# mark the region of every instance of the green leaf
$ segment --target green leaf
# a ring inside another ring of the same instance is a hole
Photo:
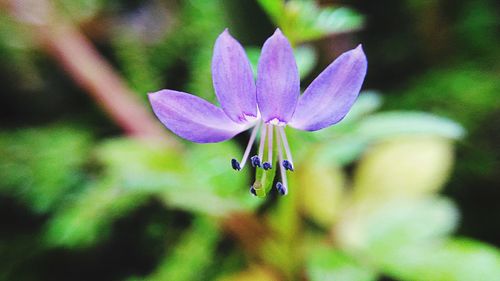
[[[435,244],[420,245],[411,247],[404,247],[398,256],[390,259],[384,259],[382,269],[388,275],[403,281],[425,281],[429,280],[450,281],[467,281],[471,280],[480,281],[485,281],[498,280],[500,273],[500,251],[492,246],[469,239],[450,239],[443,243]]]
[[[205,280],[203,271],[213,263],[216,248],[219,237],[219,231],[213,221],[207,218],[197,218],[193,223],[181,240],[175,247],[172,252],[167,255],[159,264],[155,272],[145,278],[137,278],[133,280],[155,281],[170,280],[182,281],[185,280]]]
[[[415,197],[428,195],[437,192],[442,188],[449,177],[454,160],[453,143],[449,140],[441,137],[431,136],[409,136],[405,137],[397,137],[377,144],[365,153],[358,165],[354,175],[354,193],[358,198],[363,197],[378,198],[382,200],[393,197]]]
[[[273,21],[278,25],[293,44],[297,44],[303,42],[315,40],[335,33],[347,32],[361,28],[363,21],[363,17],[353,10],[345,7],[332,7],[332,6],[321,8],[315,1],[309,0],[292,0],[285,3],[284,10],[278,14],[279,8],[277,5],[270,8],[265,8]]]
[[[378,110],[382,105],[383,99],[379,92],[371,90],[365,90],[360,93],[356,101],[345,117],[342,122],[335,126],[342,126],[361,119],[361,118],[366,116]]]
[[[465,134],[463,127],[457,123],[449,119],[437,116],[432,114],[420,112],[411,112],[395,111],[393,112],[389,112],[379,113],[368,117],[361,122],[356,130],[357,134],[363,137],[373,139],[378,139],[391,137],[395,135],[414,134],[435,135],[453,139],[461,139]]]
[[[319,247],[311,252],[307,260],[306,267],[306,274],[309,281],[373,281],[377,280],[377,274],[366,265],[361,264],[353,258],[344,253],[329,247]]]
[[[261,202],[253,197],[249,192],[248,174],[249,170],[248,168],[238,171],[231,170],[230,160],[236,156],[243,155],[242,149],[233,142],[225,142],[220,143],[201,145],[193,145],[190,149],[186,159],[190,174],[185,186],[179,187],[183,190],[169,195],[173,200],[170,201],[175,204],[179,203],[189,209],[218,216],[222,216],[234,212],[250,211],[257,207]]]
[[[162,84],[160,73],[154,68],[149,60],[149,50],[143,41],[135,34],[126,29],[121,31],[116,34],[112,41],[115,52],[126,78],[133,90],[142,98],[146,99],[147,97],[146,93],[155,91],[161,88]]]
[[[147,199],[146,194],[138,191],[132,192],[125,192],[119,185],[115,186],[112,183],[99,186],[90,186],[86,192],[79,195],[72,203],[67,203],[60,208],[50,220],[46,227],[44,238],[46,243],[51,246],[76,247],[87,247],[100,240],[107,238],[111,223],[116,219],[123,216],[127,213],[139,206]]]
[[[389,112],[379,113],[355,120],[363,116],[362,114],[357,116],[347,117],[346,123],[341,123],[335,126],[310,134],[314,140],[323,140],[322,147],[322,157],[330,159],[342,165],[346,165],[359,158],[369,145],[372,143],[401,136],[433,136],[442,137],[448,139],[461,139],[465,133],[463,128],[454,121],[427,113],[419,112],[402,112]]]
[[[458,221],[458,212],[453,203],[447,199],[431,197],[418,199],[390,199],[383,202],[366,199],[358,201],[347,210],[335,230],[335,234],[340,244],[346,249],[363,255],[375,262],[380,259],[386,258],[399,252],[401,248],[410,245],[419,245],[440,240],[454,230]]]
[[[36,212],[45,213],[56,207],[70,191],[77,188],[84,182],[85,176],[82,167],[87,159],[90,146],[90,137],[86,131],[59,125],[54,125],[49,127],[19,130],[14,132],[0,134],[0,182],[0,192],[7,193],[16,197],[25,202],[25,204]]]
[[[339,214],[344,193],[345,179],[343,171],[333,163],[329,161],[325,161],[316,153],[311,153],[299,170],[296,171],[299,179],[298,190],[299,194],[298,198],[301,210],[306,216],[327,229],[331,227]]]
[[[69,18],[77,22],[81,22],[89,20],[97,14],[104,4],[104,0],[57,0],[55,2],[56,6],[66,13]]]
[[[163,194],[168,191],[176,191],[182,185],[185,166],[182,161],[176,161],[180,158],[178,153],[159,144],[150,143],[129,139],[116,139],[107,141],[99,145],[95,152],[97,162],[103,166],[102,171],[96,175],[94,182],[89,183],[84,191],[77,194],[71,199],[62,204],[47,225],[45,239],[51,245],[71,247],[83,247],[88,246],[106,237],[112,222],[116,219],[122,217],[139,206],[150,196]]]
[[[302,79],[308,76],[314,68],[316,66],[317,60],[317,55],[314,48],[310,46],[306,45],[302,45],[295,48],[294,49],[294,54],[299,72],[300,78]]]
[[[279,23],[282,15],[284,12],[285,5],[285,1],[283,0],[257,0],[257,1],[268,15],[272,18],[271,19],[277,23]]]

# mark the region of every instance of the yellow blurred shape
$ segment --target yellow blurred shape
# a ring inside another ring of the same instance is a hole
[[[243,271],[226,276],[219,279],[217,280],[220,281],[257,281],[255,280],[262,281],[274,281],[279,280],[273,275],[271,271],[261,266],[253,266]]]
[[[343,194],[343,190],[345,179],[343,172],[335,163],[324,163],[317,159],[310,159],[307,163],[301,166],[299,177],[300,187],[299,193],[300,207],[303,213],[321,226],[328,228],[333,224],[339,211],[341,201]]]
[[[383,142],[376,145],[365,154],[355,172],[354,179],[354,194],[357,199],[369,197],[383,199],[390,197],[414,197],[434,193],[440,190],[448,178],[453,162],[453,144],[451,140],[435,136],[414,136],[410,137],[402,137]]]

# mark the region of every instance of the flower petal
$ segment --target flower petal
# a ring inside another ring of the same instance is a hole
[[[208,102],[196,96],[181,92],[170,90],[162,90],[148,95],[154,112],[159,119],[166,127],[179,136],[190,141],[201,143],[219,142],[230,138],[247,128],[234,122],[226,116],[223,110]]]
[[[341,55],[322,72],[310,85],[299,99],[295,112],[290,125],[295,128],[310,131],[316,131],[334,124],[343,119],[357,98],[365,77],[367,69],[367,60],[360,44],[358,47]]]
[[[264,122],[268,122],[277,119],[277,121],[286,123],[292,118],[300,92],[300,84],[299,75],[292,48],[286,37],[285,37],[278,28],[275,33],[264,43],[258,65],[258,72],[256,85],[257,87],[257,101],[262,118]]]
[[[246,116],[250,116],[257,117],[256,92],[254,79],[250,63],[243,48],[229,33],[227,29],[216,39],[212,61],[212,72],[214,89],[222,108],[228,117],[234,121],[240,123],[246,122]]]

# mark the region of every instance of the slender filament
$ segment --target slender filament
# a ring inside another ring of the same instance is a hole
[[[280,165],[279,164],[281,178],[283,186],[284,186],[285,190],[288,188],[287,181],[286,172],[285,168]],[[278,152],[278,158],[280,163],[282,163],[284,159],[283,160],[283,155],[281,141],[280,137],[277,137],[276,140],[277,140]],[[281,130],[282,129],[281,127],[277,127],[276,130],[277,131],[276,134],[278,134]]]
[[[273,130],[273,126],[271,125],[266,125],[268,128],[268,160],[269,164],[273,165]]]
[[[259,124],[260,123],[256,124],[252,131],[249,141],[246,148],[241,162],[240,163],[241,168],[242,170],[245,165],[247,160],[250,153],[251,148],[255,140],[259,128]]]
[[[283,127],[282,128],[281,126],[277,128],[281,137],[285,151],[287,159],[293,166],[293,161],[291,152],[286,136],[286,134]],[[280,159],[280,163],[282,163],[282,159]]]
[[[267,129],[266,125],[263,122],[262,124],[260,140],[258,155],[259,159],[262,161],[263,161],[263,157],[265,145],[265,141]]]

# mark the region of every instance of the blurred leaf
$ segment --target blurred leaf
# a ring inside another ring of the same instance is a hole
[[[371,143],[393,138],[399,136],[433,136],[442,137],[450,139],[460,139],[464,134],[464,129],[458,124],[448,119],[435,116],[431,114],[418,112],[384,112],[365,117],[356,122],[352,119],[333,127],[310,134],[317,140],[324,140],[321,144],[322,155],[321,157],[330,159],[342,165],[346,165],[359,158]]]
[[[126,33],[126,31],[122,31],[114,37],[113,43],[116,53],[124,72],[125,76],[134,90],[142,97],[146,99],[146,93],[155,91],[161,88],[162,84],[160,78],[161,76],[148,60],[149,56],[149,50],[139,38],[137,38],[131,33]]]
[[[301,42],[310,41],[317,39],[336,33],[346,32],[358,29],[362,26],[363,20],[362,16],[349,8],[341,7],[319,7],[315,1],[311,0],[292,0],[284,2],[283,1],[262,0],[258,1],[271,18],[283,31],[288,38],[293,44],[297,44]]]
[[[378,110],[382,105],[383,99],[379,92],[371,90],[365,90],[360,93],[356,101],[343,120],[337,126],[342,126],[351,122],[361,119],[361,118]]]
[[[157,194],[167,201],[168,205],[188,210],[216,215],[222,215],[228,212],[237,210],[241,211],[255,208],[258,201],[248,194],[248,170],[237,172],[231,169],[230,159],[236,155],[242,154],[238,146],[231,142],[227,142],[201,145],[197,144],[191,145],[187,151],[172,151],[156,145],[146,145],[139,142],[127,140],[118,140],[105,143],[98,152],[106,166],[110,175],[116,178],[125,189],[132,190],[144,190]]]
[[[133,191],[126,192],[120,186],[104,185],[100,186],[91,186],[88,191],[78,196],[74,202],[65,204],[51,219],[46,227],[45,240],[48,245],[54,246],[75,247],[86,247],[102,239],[107,238],[110,226],[113,221],[131,211],[142,204],[147,198],[145,193],[137,191]]]
[[[429,280],[448,281],[467,281],[471,280],[480,281],[488,281],[499,280],[500,276],[500,251],[492,246],[471,240],[467,239],[451,239],[443,243],[422,245],[410,247],[404,247],[398,257],[385,258],[380,260],[383,265],[383,270],[390,276],[405,281],[425,281]]]
[[[402,137],[389,140],[376,145],[367,151],[359,163],[354,176],[354,191],[356,197],[377,198],[384,200],[391,197],[410,196],[424,196],[439,191],[447,180],[453,163],[453,144],[450,140],[440,137],[431,136],[427,137]]]
[[[387,105],[392,108],[400,110],[403,109],[422,110],[431,111],[438,114],[452,118],[456,120],[466,127],[469,131],[486,126],[492,120],[488,117],[498,109],[497,93],[500,92],[500,81],[498,78],[498,74],[490,64],[485,64],[482,69],[476,65],[461,64],[452,66],[449,68],[430,71],[414,80],[414,82],[404,94],[387,100]]]
[[[304,45],[302,45],[295,48],[294,49],[294,54],[299,72],[300,78],[302,79],[308,76],[314,68],[316,66],[317,60],[317,56],[314,48],[310,46]]]
[[[458,219],[458,213],[453,203],[443,198],[424,198],[420,199],[402,199],[379,201],[366,199],[355,203],[345,212],[335,230],[335,236],[344,249],[363,255],[374,262],[399,251],[399,249],[407,245],[418,245],[437,241],[450,233],[455,229]]]
[[[10,74],[15,81],[22,81],[18,87],[28,88],[32,89],[38,87],[42,84],[42,80],[35,65],[35,54],[34,50],[36,46],[31,34],[29,28],[15,21],[15,19],[0,10],[0,62],[7,73],[3,74]],[[3,78],[6,80],[10,78],[9,76]]]
[[[27,206],[40,213],[47,212],[57,206],[68,192],[82,184],[85,177],[81,167],[86,162],[90,144],[90,136],[84,131],[59,125],[55,125],[50,127],[19,130],[11,133],[0,133],[0,182],[0,191],[20,198]]]
[[[299,182],[299,190],[295,191],[301,193],[298,197],[301,210],[310,218],[320,225],[328,229],[332,225],[338,215],[343,194],[345,182],[345,178],[342,170],[333,162],[328,162],[318,157],[316,153],[312,153],[310,157],[304,160],[304,164],[297,171]]]
[[[317,56],[315,51],[313,47],[306,45],[302,45],[294,48],[294,54],[299,72],[300,78],[303,79],[309,75],[316,65],[317,61]],[[254,77],[257,77],[257,68],[261,50],[256,47],[247,47],[246,50],[247,55],[251,64],[254,75]]]
[[[69,18],[77,22],[81,22],[89,20],[97,14],[104,4],[104,0],[56,0],[55,5],[59,7],[62,11],[66,13]]]
[[[204,270],[214,262],[216,248],[219,237],[219,232],[213,221],[207,218],[197,218],[191,227],[182,238],[180,242],[175,247],[172,253],[169,253],[159,264],[155,272],[145,278],[136,278],[132,280],[156,281],[171,280],[181,281],[202,280],[207,280],[204,276]]]
[[[254,281],[256,280],[261,281],[273,281],[277,280],[275,275],[274,277],[271,271],[261,266],[252,266],[246,270],[241,272],[231,274],[217,279],[219,281]]]
[[[184,165],[175,161],[179,158],[177,152],[166,149],[162,146],[151,143],[140,142],[136,140],[122,139],[106,141],[96,149],[97,160],[104,166],[101,174],[96,178],[94,182],[88,185],[86,190],[73,198],[60,207],[54,217],[49,222],[46,232],[46,241],[50,244],[71,247],[84,247],[94,243],[98,240],[106,237],[109,227],[114,220],[125,215],[143,203],[149,196],[160,193],[182,186],[180,176],[183,171]]]
[[[258,2],[264,10],[271,18],[276,24],[280,26],[280,22],[285,8],[285,1],[283,0],[257,0]]]
[[[359,264],[355,259],[335,249],[327,247],[319,247],[311,252],[307,260],[306,267],[306,274],[309,281],[373,281],[377,280],[377,274],[366,265]]]
[[[361,122],[356,130],[356,133],[363,137],[373,139],[378,139],[386,137],[391,137],[395,135],[410,134],[416,134],[435,135],[453,139],[459,139],[463,137],[465,133],[463,127],[457,123],[449,119],[426,113],[420,112],[400,112],[394,111],[375,114],[366,118]]]
[[[239,147],[232,142],[224,142],[215,144],[195,145],[191,146],[185,158],[189,172],[184,178],[185,182],[183,185],[178,187],[176,192],[169,192],[165,194],[165,198],[169,204],[188,210],[218,216],[222,216],[231,212],[240,211],[248,211],[257,207],[261,202],[261,200],[257,200],[249,193],[248,172],[248,168],[238,172],[231,169],[230,163],[230,159],[236,156],[244,154]]]

